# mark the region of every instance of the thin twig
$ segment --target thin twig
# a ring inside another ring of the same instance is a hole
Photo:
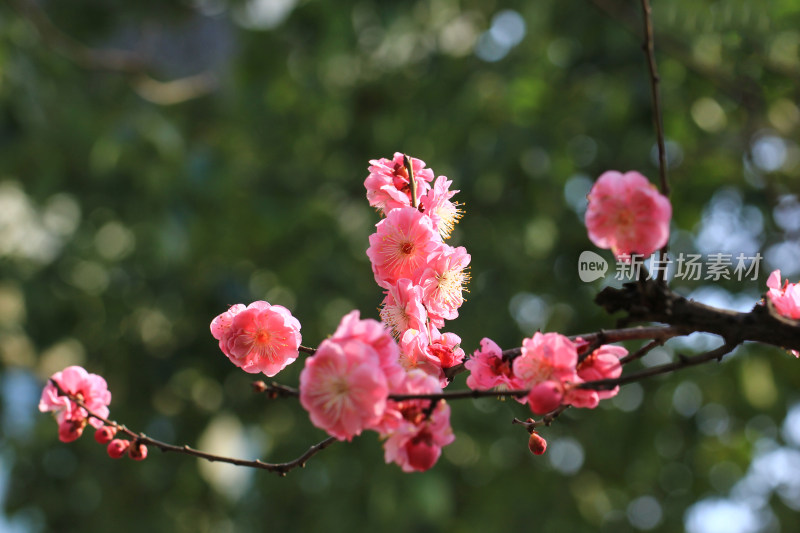
[[[721,361],[722,357],[730,352],[738,345],[735,343],[726,343],[713,350],[692,357],[688,357],[680,355],[678,360],[670,363],[653,367],[612,379],[605,379],[585,382],[578,385],[577,388],[599,390],[609,390],[621,385],[638,381],[651,377],[672,372],[676,370],[691,366],[694,366],[714,360]]]
[[[653,109],[653,119],[657,137],[660,185],[662,194],[669,197],[669,185],[667,181],[667,175],[666,152],[662,116],[660,105],[659,75],[657,69],[654,51],[654,42],[652,20],[652,11],[648,0],[641,0],[643,15],[644,42],[642,46],[647,59]]]
[[[444,391],[440,393],[398,394],[389,394],[388,399],[394,401],[401,401],[417,399],[422,400],[461,399],[487,397],[522,397],[528,394],[530,390],[459,390],[457,391]],[[252,385],[255,392],[260,393],[265,393],[272,399],[280,397],[299,397],[300,393],[298,389],[273,382],[269,384],[263,381],[256,381]]]
[[[279,397],[299,397],[299,390],[293,387],[291,387],[274,382],[268,384],[263,381],[256,381],[252,383],[253,390],[258,393],[266,393],[271,400]]]
[[[423,400],[448,400],[474,398],[489,397],[523,397],[529,394],[530,390],[525,389],[521,390],[470,390],[444,391],[440,393],[400,394],[389,394],[388,400],[399,401],[412,400],[416,399]]]
[[[538,427],[545,426],[549,427],[556,418],[557,418],[571,406],[569,405],[565,404],[544,415],[541,420],[535,420],[529,417],[527,420],[523,421],[515,417],[512,421],[512,425],[521,425],[525,426],[529,433],[536,429]]]
[[[403,155],[404,165],[408,173],[410,185],[412,198],[412,205],[414,208],[418,208],[417,187],[413,169],[412,160],[405,154]]]
[[[663,119],[660,104],[659,75],[657,69],[654,51],[654,39],[652,21],[652,11],[649,0],[641,0],[643,15],[643,22],[644,40],[643,47],[647,60],[653,110],[653,120],[657,139],[660,183],[661,191],[664,196],[669,197],[670,190],[667,178],[667,170],[666,151],[663,126]],[[660,250],[660,261],[665,264],[668,259],[668,241]],[[656,281],[661,282],[665,280],[665,269],[658,269]]]
[[[653,349],[664,344],[665,341],[662,339],[654,339],[640,348],[634,353],[630,353],[626,356],[620,359],[620,364],[624,365],[630,362],[638,359],[642,357],[648,353]]]
[[[88,416],[99,420],[105,424],[115,428],[136,442],[157,448],[164,452],[172,452],[192,456],[212,462],[219,462],[265,470],[284,476],[290,471],[298,467],[304,467],[308,459],[329,446],[337,439],[329,437],[318,443],[313,445],[299,457],[291,461],[283,463],[269,463],[259,460],[248,460],[218,455],[195,449],[186,445],[180,446],[167,443],[149,437],[143,433],[136,433],[125,426],[107,418],[97,414],[87,407],[81,399],[65,391],[55,380],[51,379],[50,383],[54,385],[60,396],[65,396],[87,412]]]
[[[661,339],[665,341],[671,338],[688,334],[694,331],[690,326],[678,325],[670,326],[640,326],[607,330],[602,330],[595,332],[569,336],[568,338],[574,342],[578,339],[589,342],[591,346],[627,341],[631,340],[652,339]],[[508,359],[512,359],[521,355],[522,348],[518,347],[505,350],[502,353],[504,358]]]

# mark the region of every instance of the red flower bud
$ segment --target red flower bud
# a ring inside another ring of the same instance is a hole
[[[128,450],[128,454],[131,459],[139,461],[144,460],[147,456],[148,451],[146,446],[142,443],[137,442],[130,446]]]
[[[125,454],[131,444],[129,440],[115,439],[108,444],[107,451],[108,455],[112,458],[116,459],[121,458]]]
[[[529,443],[529,448],[531,452],[535,455],[539,455],[543,454],[546,450],[547,444],[546,440],[534,431],[530,434]]]
[[[59,439],[63,442],[72,442],[80,437],[86,425],[86,419],[82,419],[80,420],[67,420],[60,424],[58,433],[59,435]]]
[[[110,426],[104,426],[97,429],[94,435],[95,440],[100,444],[108,444],[113,438],[116,433],[116,427]]]

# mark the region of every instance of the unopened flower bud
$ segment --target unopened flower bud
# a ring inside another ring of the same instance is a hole
[[[86,419],[79,420],[67,420],[60,424],[58,433],[59,439],[63,442],[72,442],[80,437],[86,425]]]
[[[131,444],[130,441],[121,439],[114,439],[108,444],[107,451],[108,455],[112,458],[117,459],[122,457],[126,452]]]
[[[144,460],[147,456],[148,449],[143,443],[137,442],[130,446],[128,450],[128,454],[131,459],[139,461]]]
[[[110,426],[102,426],[95,431],[94,437],[96,441],[100,444],[108,444],[112,440],[116,433],[116,427]]]
[[[542,455],[546,450],[547,444],[546,440],[534,431],[530,434],[529,443],[529,448],[531,452],[535,455]]]

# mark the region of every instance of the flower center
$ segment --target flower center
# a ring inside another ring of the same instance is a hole
[[[501,357],[493,356],[489,360],[489,365],[493,373],[498,376],[503,375],[510,378],[512,377],[513,373],[510,361],[505,360]]]
[[[380,316],[383,323],[392,330],[392,334],[397,340],[401,334],[407,330],[409,326],[409,317],[404,308],[398,305],[384,305],[380,311]]]
[[[263,345],[267,344],[271,341],[272,337],[269,331],[261,329],[256,331],[255,339],[256,343]]]
[[[628,228],[632,226],[635,221],[635,217],[633,213],[626,209],[618,212],[616,219],[617,225],[624,228]]]
[[[437,290],[439,299],[449,306],[456,307],[460,306],[463,300],[462,297],[463,286],[468,275],[461,270],[449,270],[437,275]]]

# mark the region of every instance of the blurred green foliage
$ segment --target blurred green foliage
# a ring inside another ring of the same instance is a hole
[[[113,393],[112,417],[165,441],[213,446],[221,439],[242,455],[287,461],[324,437],[294,400],[269,401],[250,392],[250,377],[228,363],[207,330],[209,321],[231,304],[262,299],[288,307],[301,322],[304,345],[317,345],[353,307],[374,318],[381,298],[364,251],[378,216],[366,203],[363,186],[368,161],[403,150],[453,180],[466,212],[451,241],[472,253],[470,294],[460,317],[447,328],[460,335],[469,354],[485,335],[510,348],[538,328],[572,334],[615,326],[591,301],[602,283],[580,283],[576,257],[590,246],[582,223],[581,204],[591,180],[607,169],[637,170],[656,178],[650,91],[641,45],[638,1],[421,0],[412,2],[258,0],[108,1],[37,2],[58,29],[90,48],[134,50],[148,59],[147,74],[162,81],[211,72],[219,82],[209,93],[164,106],[170,89],[131,74],[83,67],[20,10],[28,0],[0,4],[0,348],[3,424],[0,439],[0,526],[23,531],[438,531],[678,531],[696,501],[726,497],[762,447],[783,445],[779,429],[800,385],[797,361],[776,349],[749,345],[726,363],[626,387],[618,399],[594,411],[569,412],[543,433],[551,447],[543,457],[530,456],[524,431],[508,422],[529,415],[524,405],[490,400],[453,402],[452,421],[457,439],[432,471],[411,476],[385,463],[374,433],[332,447],[283,480],[268,473],[209,469],[189,457],[152,454],[146,462],[111,461],[89,435],[69,445],[58,442],[54,423],[35,409],[40,388],[49,374],[73,363],[105,376]],[[794,0],[654,1],[657,55],[670,153],[675,252],[725,251],[724,238],[739,236],[767,255],[759,280],[714,283],[723,301],[756,304],[770,268],[800,271],[789,254],[800,230],[773,215],[776,205],[795,206],[800,174],[800,8]],[[769,496],[759,522],[767,531],[796,524],[800,498]],[[300,362],[278,376],[285,384],[297,384]],[[709,285],[701,281],[675,284],[686,293]],[[661,357],[694,347],[668,344]],[[525,33],[514,42],[520,19]]]

